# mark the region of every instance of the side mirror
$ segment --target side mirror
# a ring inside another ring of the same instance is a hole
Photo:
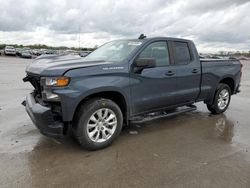
[[[155,59],[151,58],[137,58],[134,62],[135,67],[139,69],[152,68],[156,67],[156,63]]]

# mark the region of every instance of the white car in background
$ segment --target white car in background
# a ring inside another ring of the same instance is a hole
[[[16,55],[16,51],[14,47],[12,46],[6,46],[4,50],[4,54],[7,55]]]

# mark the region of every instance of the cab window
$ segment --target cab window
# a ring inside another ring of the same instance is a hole
[[[168,47],[167,42],[161,41],[157,42],[154,42],[150,44],[140,53],[139,58],[154,58],[156,62],[156,66],[158,67],[163,66],[168,66],[170,64],[169,55]]]
[[[190,63],[191,59],[190,51],[188,45],[188,43],[184,42],[174,42],[175,52],[177,62],[175,63],[180,64],[186,64]]]

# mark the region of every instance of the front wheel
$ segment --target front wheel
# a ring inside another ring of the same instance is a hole
[[[104,148],[110,145],[114,140],[120,133],[122,128],[123,122],[123,118],[122,113],[118,105],[112,101],[108,99],[97,98],[89,101],[82,105],[78,113],[77,117],[75,135],[80,144],[86,149],[91,150],[96,150]]]
[[[210,112],[214,114],[218,114],[222,113],[226,111],[230,103],[231,97],[231,91],[230,87],[226,84],[219,84],[217,88],[217,90],[215,94],[213,104],[207,104],[207,107]]]

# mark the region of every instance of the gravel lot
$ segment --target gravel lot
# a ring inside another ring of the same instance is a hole
[[[199,110],[168,118],[129,127],[124,130],[116,142],[110,148],[94,152],[85,151],[69,136],[59,141],[42,136],[32,123],[21,104],[24,97],[32,88],[29,83],[23,83],[22,79],[25,75],[25,66],[33,60],[0,56],[0,170],[0,187],[121,187],[205,187],[231,188],[250,187],[250,62],[244,61],[241,93],[232,97],[231,105],[226,113],[222,115],[212,116],[207,110],[203,103],[197,104]]]

